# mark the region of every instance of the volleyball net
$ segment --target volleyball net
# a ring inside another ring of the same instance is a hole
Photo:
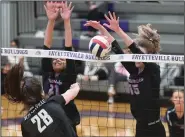
[[[173,55],[147,54],[127,54],[111,55],[100,58],[99,58],[92,54],[80,52],[65,51],[59,50],[50,50],[32,49],[20,49],[6,48],[2,48],[1,51],[1,55],[4,56],[19,56],[28,57],[47,58],[61,58],[77,60],[84,61],[99,62],[106,63],[126,61],[127,62],[148,62],[161,63],[165,63],[167,62],[171,64],[184,64],[184,56],[182,55]]]
[[[103,58],[98,58],[93,55],[89,53],[58,50],[27,49],[1,48],[1,56],[8,59],[2,66],[3,68],[9,62],[13,62],[14,65],[18,63],[18,58],[22,56],[26,59],[24,65],[26,65],[25,73],[31,74],[28,76],[34,76],[41,80],[42,84],[41,65],[41,58],[61,58],[70,59],[80,61],[85,65],[80,66],[80,68],[84,67],[82,70],[81,75],[84,75],[84,69],[88,66],[87,62],[91,62],[95,64],[95,69],[97,64],[97,69],[105,70],[105,73],[107,69],[107,77],[103,79],[80,79],[79,80],[77,76],[77,80],[81,85],[81,89],[80,94],[86,94],[80,99],[76,98],[75,102],[81,115],[81,122],[77,129],[79,136],[134,136],[135,132],[135,120],[131,114],[129,106],[129,102],[119,102],[115,101],[120,97],[116,95],[114,97],[115,100],[111,102],[105,102],[109,99],[108,93],[111,88],[112,83],[109,82],[110,77],[114,77],[110,71],[114,71],[122,75],[126,74],[116,70],[117,65],[114,64],[121,62],[151,62],[159,64],[161,71],[161,93],[162,98],[166,96],[170,99],[171,95],[164,91],[177,90],[183,90],[183,85],[177,77],[183,77],[182,73],[182,69],[184,64],[184,56],[180,55],[146,54],[123,54],[117,55],[111,54]],[[2,134],[5,136],[21,136],[20,122],[23,116],[24,115],[19,113],[24,106],[20,104],[11,104],[6,98],[2,97],[2,102],[3,110],[2,117],[3,125],[8,125],[2,128]],[[128,84],[127,79],[116,79],[114,85],[114,89],[117,94],[122,94],[123,96],[130,93]],[[161,118],[165,127],[167,135],[169,134],[165,118],[166,108],[161,108]],[[102,94],[107,100],[101,99],[101,96],[94,100],[90,100],[88,96],[97,96],[97,94]],[[98,65],[100,63],[105,65]]]

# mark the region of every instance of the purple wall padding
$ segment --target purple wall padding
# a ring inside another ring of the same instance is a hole
[[[114,4],[110,2],[109,4],[108,2],[108,11],[113,12],[114,10]]]

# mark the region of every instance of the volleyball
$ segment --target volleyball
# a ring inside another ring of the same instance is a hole
[[[111,50],[111,46],[108,41],[104,36],[96,35],[98,36],[95,36],[90,40],[89,45],[89,49],[91,53],[97,57],[103,57],[107,55],[110,51]]]

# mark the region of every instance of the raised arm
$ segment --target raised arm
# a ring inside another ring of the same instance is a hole
[[[130,74],[137,73],[138,71],[138,69],[136,67],[134,62],[121,62],[122,64]],[[112,51],[117,54],[124,54],[123,50],[121,48],[116,40],[115,39],[112,43]]]
[[[53,37],[53,32],[56,18],[58,17],[59,13],[59,8],[58,8],[56,3],[54,2],[47,2],[45,6],[44,4],[44,6],[46,13],[46,14],[48,18],[48,22],[45,33],[44,41],[44,45],[49,49],[51,48]]]
[[[86,26],[90,26],[94,28],[95,29],[99,30],[101,34],[107,37],[110,43],[111,43],[115,40],[113,36],[104,28],[105,27],[101,25],[100,22],[94,21],[88,21],[83,25]]]
[[[72,7],[72,2],[69,3],[69,6],[66,0],[64,3],[62,1],[62,8],[60,8],[60,14],[64,21],[65,37],[65,50],[70,51],[72,51],[72,34],[71,23],[70,19],[72,11],[74,7]],[[74,83],[76,80],[76,75],[77,77],[75,66],[76,68],[75,64],[75,60],[67,59],[66,62],[66,71],[67,75],[66,79],[68,79],[69,83]]]
[[[69,48],[70,47],[71,49],[72,45],[72,35],[71,24],[70,19],[72,11],[74,7],[74,5],[72,8],[72,3],[71,1],[69,5],[68,5],[66,0],[64,4],[62,1],[62,8],[60,8],[60,14],[64,21],[65,37],[65,47]]]
[[[56,19],[59,14],[59,7],[58,9],[55,2],[47,2],[44,6],[46,13],[46,14],[48,18],[48,23],[46,28],[44,40],[44,44],[43,49],[46,50],[50,50],[52,43],[53,38],[51,37],[53,37],[53,33],[55,22]],[[48,58],[42,58],[42,71],[45,72],[51,72],[53,71],[52,64],[52,59]]]

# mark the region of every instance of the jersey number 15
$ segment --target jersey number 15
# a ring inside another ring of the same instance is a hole
[[[48,126],[52,123],[53,123],[53,120],[49,114],[43,109],[39,111],[38,114],[32,117],[31,120],[33,124],[37,123],[37,127],[39,132],[42,133],[47,127]],[[44,124],[44,126],[41,126],[41,120]]]
[[[140,90],[139,89],[138,84],[131,84],[133,85],[129,84],[129,87],[131,95],[135,95],[133,94],[138,95],[140,94]]]

